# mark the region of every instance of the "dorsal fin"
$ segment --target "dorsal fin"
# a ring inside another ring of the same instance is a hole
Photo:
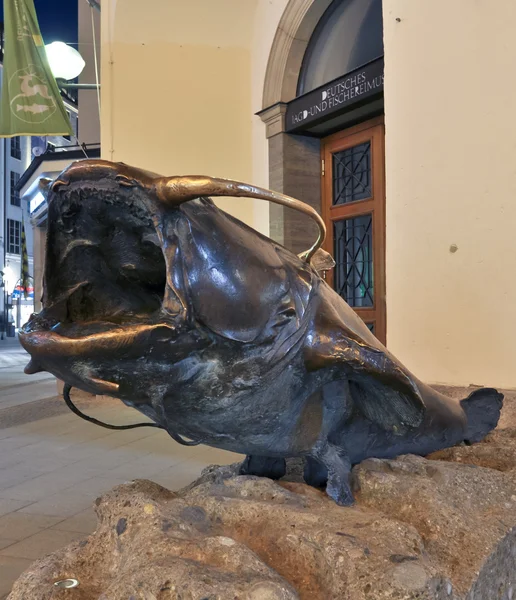
[[[336,263],[332,256],[326,251],[321,248],[319,248],[312,257],[310,261],[311,266],[316,270],[319,275],[323,275],[327,271],[329,271],[335,267]],[[297,255],[301,258],[302,258],[302,255]]]

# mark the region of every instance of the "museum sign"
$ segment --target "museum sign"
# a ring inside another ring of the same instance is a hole
[[[382,57],[331,82],[297,98],[288,104],[286,114],[286,131],[292,133],[298,130],[300,131],[341,113],[367,101],[371,100],[383,93],[384,79],[384,61]]]

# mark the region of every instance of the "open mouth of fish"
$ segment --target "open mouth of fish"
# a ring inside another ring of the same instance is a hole
[[[324,238],[324,224],[315,210],[287,196],[238,182],[201,176],[181,177],[164,177],[120,163],[86,160],[75,163],[66,169],[51,186],[48,197],[48,227],[43,285],[42,312],[33,316],[20,332],[20,341],[32,358],[26,369],[27,374],[46,370],[69,383],[95,393],[117,393],[118,384],[101,376],[109,361],[127,365],[139,358],[163,355],[163,347],[167,347],[167,362],[174,362],[169,350],[174,346],[176,357],[185,356],[185,347],[199,349],[210,342],[190,323],[188,306],[178,290],[184,289],[185,281],[176,265],[181,263],[178,233],[189,238],[189,225],[180,205],[191,201],[211,206],[210,196],[242,196],[275,202],[300,210],[315,220],[319,228],[319,240],[302,255],[307,262],[311,259]]]
[[[20,341],[32,358],[25,370],[27,374],[47,369],[58,376],[69,375],[70,363],[98,359],[104,356],[141,354],[159,340],[172,339],[176,332],[165,295],[166,281],[166,263],[152,214],[155,175],[134,169],[125,176],[107,164],[105,169],[91,170],[88,162],[76,164],[54,183],[48,197],[49,208],[47,246],[43,282],[43,311],[32,316],[20,333]],[[84,375],[95,392],[116,392],[117,384]]]

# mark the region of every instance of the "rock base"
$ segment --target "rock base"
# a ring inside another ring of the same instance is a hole
[[[393,460],[369,459],[353,469],[356,505],[349,508],[339,507],[322,492],[300,482],[297,463],[290,463],[287,479],[278,482],[250,476],[238,476],[238,465],[207,468],[200,479],[176,494],[148,481],[136,481],[119,486],[97,501],[98,529],[89,537],[33,564],[16,583],[8,600],[297,600],[516,600],[516,432],[511,401],[498,429],[478,445],[454,447],[426,458],[406,456]],[[73,590],[56,587],[55,582],[71,577],[80,582]]]

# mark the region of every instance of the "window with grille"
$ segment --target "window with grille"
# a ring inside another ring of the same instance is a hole
[[[20,207],[21,206],[19,193],[16,189],[16,185],[19,183],[20,175],[16,172],[10,171],[10,204],[14,206]]]
[[[317,25],[309,41],[303,60],[298,83],[298,95],[304,94],[362,66],[384,54],[383,45],[382,0],[333,0]]]
[[[332,158],[333,162],[333,205],[338,205],[367,199],[372,197],[371,144],[370,140],[365,142],[333,154]]]
[[[16,159],[21,160],[21,145],[20,138],[21,137],[17,136],[11,138],[11,157],[15,158]]]
[[[366,214],[334,222],[334,255],[336,263],[335,272],[335,288],[351,307],[357,308],[364,307],[373,307],[374,303],[372,218],[372,214]]]
[[[7,252],[13,254],[21,254],[21,222],[17,220],[7,219]]]

